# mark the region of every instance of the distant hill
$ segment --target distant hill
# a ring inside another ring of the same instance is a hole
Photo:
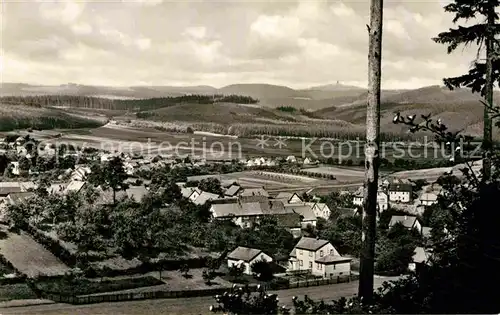
[[[359,92],[366,91],[366,88],[363,88],[355,86],[344,85],[338,82],[334,84],[331,84],[323,85],[311,87],[308,90],[330,91],[357,91]]]
[[[297,91],[285,86],[274,85],[268,84],[232,84],[224,87],[218,90],[218,93],[223,94],[233,94],[249,96],[255,97],[260,99],[279,98],[289,98],[298,97],[302,95]]]
[[[93,128],[101,126],[106,123],[105,118],[94,115],[82,116],[84,115],[75,115],[61,110],[50,108],[37,108],[32,106],[10,105],[2,103],[0,106],[0,131],[9,131],[17,129],[24,129],[28,128],[39,129],[50,129],[89,128]]]
[[[382,93],[381,102],[381,130],[394,133],[403,133],[407,132],[407,128],[403,126],[393,124],[392,120],[395,112],[399,112],[403,115],[424,114],[431,114],[434,119],[441,118],[450,129],[456,131],[461,130],[469,134],[476,136],[480,136],[482,132],[482,127],[483,105],[479,102],[481,98],[479,94],[472,94],[470,90],[466,89],[458,89],[451,91],[445,87],[435,86],[431,86],[418,89],[397,92],[391,91],[386,91]],[[365,124],[366,118],[366,95],[361,95],[359,99],[353,102],[338,105],[316,111],[313,114],[317,117],[321,117],[325,119],[345,120],[355,124],[361,125]],[[500,93],[497,91],[495,97],[500,97]]]
[[[331,84],[315,86],[307,89],[296,90],[285,86],[266,84],[232,84],[219,89],[209,86],[143,86],[121,87],[91,86],[72,84],[53,86],[32,85],[19,83],[3,83],[0,90],[1,95],[67,95],[75,97],[88,96],[103,98],[93,101],[80,100],[91,104],[78,107],[113,110],[121,109],[135,112],[141,112],[151,120],[162,121],[183,120],[191,122],[199,120],[205,122],[214,122],[223,124],[240,123],[260,123],[283,124],[295,123],[328,125],[329,122],[338,126],[348,126],[353,129],[363,130],[366,118],[366,109],[367,89],[340,84]],[[447,88],[436,85],[410,90],[383,90],[381,94],[381,127],[383,131],[398,134],[405,134],[407,129],[391,123],[394,112],[398,111],[405,115],[412,114],[430,114],[441,117],[454,130],[463,130],[474,135],[481,135],[483,106],[478,101],[482,98],[477,94],[472,94],[469,89],[458,89],[451,91]],[[199,100],[184,97],[191,95],[206,96],[215,94],[229,95],[231,94],[246,95],[259,100],[258,106],[237,106],[243,99],[233,99],[221,102],[226,104],[213,104],[209,106],[202,96]],[[300,110],[292,114],[286,114],[274,109],[290,106]],[[48,102],[41,106],[59,106]],[[496,92],[495,98],[500,98],[500,92]]]

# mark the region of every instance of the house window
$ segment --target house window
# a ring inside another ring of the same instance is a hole
[[[333,249],[330,250],[330,255],[333,255],[334,253]]]
[[[312,269],[313,265],[313,263],[311,262],[309,262],[309,268]]]
[[[323,257],[324,253],[323,250],[320,250],[320,257]]]
[[[303,260],[299,260],[299,266],[303,266]]]
[[[317,264],[317,269],[320,270],[322,269],[322,265],[318,263]]]
[[[309,253],[309,257],[313,257],[313,252],[310,251]]]
[[[301,250],[299,250],[298,253],[299,255],[303,255],[303,251]]]
[[[336,269],[336,265],[334,263],[333,265],[333,269],[335,270]]]

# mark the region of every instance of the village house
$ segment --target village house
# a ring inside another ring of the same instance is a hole
[[[203,205],[208,202],[214,200],[220,199],[220,197],[219,195],[203,191],[201,191],[197,198],[193,199],[190,198],[190,199],[194,204],[199,205]]]
[[[227,255],[227,264],[229,268],[235,265],[239,266],[243,265],[244,267],[243,273],[250,275],[252,274],[252,264],[258,261],[262,261],[271,262],[273,261],[272,257],[263,252],[262,250],[240,246],[235,249]]]
[[[85,181],[87,176],[91,173],[91,171],[90,167],[86,166],[75,166],[75,170],[71,173],[70,178],[71,181]]]
[[[275,216],[277,220],[278,225],[286,229],[294,238],[298,238],[302,236],[302,229],[301,218],[299,214],[295,213],[287,213]]]
[[[394,202],[408,203],[412,201],[412,194],[413,188],[411,184],[409,183],[402,183],[396,182],[398,183],[392,183],[390,184],[388,189],[389,193],[389,201]]]
[[[317,218],[313,210],[309,205],[303,204],[284,204],[284,206],[287,210],[287,211],[296,213],[300,215],[301,216],[301,220],[302,228],[308,228],[306,227],[310,225],[314,227],[315,227],[317,223]]]
[[[429,193],[426,192],[422,194],[419,199],[420,203],[420,205],[425,206],[430,206],[436,203],[437,203],[438,195],[434,193],[431,192]]]
[[[296,163],[297,162],[297,158],[295,156],[291,155],[286,158],[286,162],[292,163]]]
[[[401,223],[405,228],[410,229],[415,229],[420,233],[422,233],[422,226],[420,222],[416,216],[406,215],[394,215],[393,217],[392,215],[389,225],[390,228],[396,224]]]
[[[314,238],[302,237],[292,251],[290,255],[288,272],[301,271],[308,271],[312,274],[326,278],[332,278],[340,276],[350,275],[350,263],[352,259],[340,256],[338,252],[328,240],[323,240]]]
[[[412,262],[409,263],[408,268],[411,271],[417,271],[420,266],[427,264],[429,264],[430,253],[422,247],[416,247],[414,253],[412,257]]]
[[[239,200],[236,202],[218,203],[213,203],[210,207],[210,211],[213,219],[226,220],[232,220],[237,225],[243,228],[247,228],[253,226],[253,224],[258,223],[262,217],[271,215],[277,217],[284,215],[288,215],[294,212],[286,208],[281,201],[271,200],[264,201],[244,202]]]
[[[380,191],[377,191],[377,204],[379,212],[381,212],[387,210],[389,202],[388,201],[388,197],[386,193],[382,191],[378,190]],[[363,206],[364,198],[363,193],[363,189],[361,186],[361,189],[356,192],[353,197],[353,204],[356,206],[362,207]]]
[[[295,203],[301,203],[303,202],[299,195],[296,193],[284,192],[280,192],[275,198],[276,200],[280,200],[284,203],[294,204]]]
[[[316,203],[307,203],[307,205],[311,206],[312,209],[314,213],[317,218],[322,218],[326,220],[330,219],[331,211],[330,209],[326,203],[314,202]]]

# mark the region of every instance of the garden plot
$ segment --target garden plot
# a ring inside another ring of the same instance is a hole
[[[0,253],[20,272],[31,278],[41,275],[52,276],[62,275],[71,270],[51,253],[25,233],[21,231],[21,234],[7,233],[7,238],[0,240]]]

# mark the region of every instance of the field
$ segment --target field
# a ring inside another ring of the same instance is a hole
[[[287,188],[292,189],[294,188],[301,189],[318,186],[335,184],[336,181],[324,179],[318,179],[310,177],[279,173],[259,171],[246,171],[242,172],[234,172],[234,173],[215,175],[219,180],[226,183],[237,182],[242,188],[258,188],[263,187],[269,190],[277,190]],[[200,180],[209,177],[214,177],[212,174],[207,176],[195,176],[188,178],[191,180]]]
[[[7,233],[8,237],[4,239],[0,240],[0,253],[17,269],[22,273],[32,278],[41,275],[55,276],[56,275],[63,275],[70,269],[60,261],[51,253],[25,233],[23,231],[21,234]]]
[[[311,174],[323,174],[336,176],[335,177],[338,182],[352,182],[363,181],[364,177],[364,170],[360,169],[354,169],[334,167],[317,167],[311,168],[303,169],[303,171]]]
[[[467,167],[463,164],[460,164],[453,167],[449,167],[435,168],[415,170],[397,172],[390,175],[399,178],[409,178],[413,180],[422,179],[432,182],[436,180],[445,173],[450,173],[455,176],[459,176],[459,177],[463,175],[460,170]],[[474,173],[479,174],[482,167],[482,161],[478,161],[471,164]]]
[[[81,147],[86,146],[102,149],[113,152],[140,153],[145,156],[161,154],[183,155],[187,154],[212,159],[239,159],[253,157],[285,157],[292,155],[300,157],[325,160],[329,158],[336,160],[346,161],[350,159],[355,166],[364,159],[363,144],[357,141],[343,141],[328,139],[311,138],[247,137],[234,138],[212,134],[195,134],[163,131],[150,127],[135,127],[124,125],[108,124],[101,128],[66,130],[58,129],[54,130],[34,131],[30,134],[36,138],[52,142],[68,142]],[[382,150],[383,157],[391,160],[395,158],[409,158],[417,160],[423,160],[442,159],[446,157],[441,151],[426,147],[426,142],[413,143],[411,149],[403,143],[386,143]],[[28,134],[25,130],[20,134]],[[60,133],[61,137],[54,137]]]

